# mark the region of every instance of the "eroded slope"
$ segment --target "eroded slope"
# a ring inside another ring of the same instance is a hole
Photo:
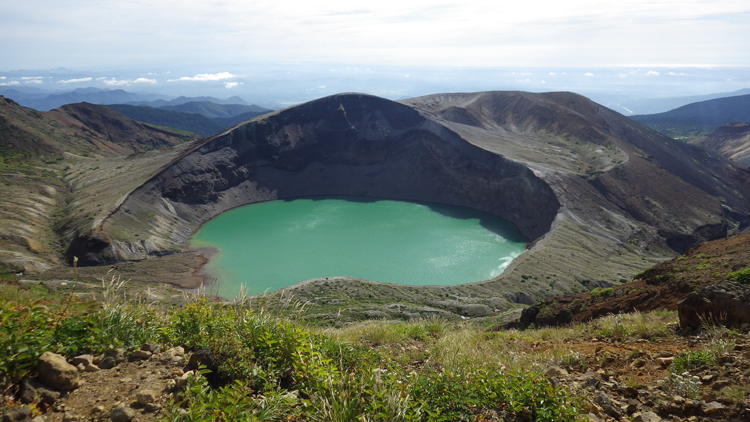
[[[178,146],[164,153],[154,152],[129,155],[133,152],[180,144],[196,137],[140,124],[101,106],[86,104],[69,105],[44,114],[21,106],[0,96],[0,196],[4,199],[0,203],[0,271],[16,271],[39,272],[61,264],[66,243],[81,232],[90,230],[93,222],[102,220],[133,189],[140,185],[177,155],[184,146]],[[69,240],[60,239],[59,232],[65,232]]]

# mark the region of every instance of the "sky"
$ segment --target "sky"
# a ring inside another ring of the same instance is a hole
[[[358,62],[376,64],[487,67],[532,66],[580,67],[587,66],[750,66],[750,50],[746,43],[750,36],[750,2],[743,0],[626,0],[603,2],[599,0],[543,1],[537,0],[511,1],[370,0],[328,1],[162,0],[155,2],[112,0],[2,0],[0,19],[0,70],[64,67],[79,68],[101,68],[204,61],[223,63],[247,61],[266,62]]]
[[[430,90],[511,88],[533,90],[558,89],[581,90],[581,82],[618,85],[618,78],[631,72],[653,87],[655,77],[718,69],[743,69],[730,76],[714,76],[714,80],[740,80],[750,67],[750,0],[619,0],[611,3],[598,0],[449,1],[433,0],[329,1],[163,0],[146,2],[137,0],[0,0],[0,86],[35,86],[58,90],[87,86],[149,90],[176,94],[207,87],[250,95],[251,86],[264,90],[297,76],[311,82],[294,88],[317,92],[278,101],[293,102],[340,88],[398,97]],[[679,85],[686,95],[712,90],[728,90],[750,87],[750,81],[718,87],[714,81],[683,79],[679,83],[673,78],[659,86]],[[440,82],[458,77],[472,80],[486,77],[488,69],[506,69],[491,76],[493,83],[460,85]],[[380,74],[377,88],[363,83],[343,83],[348,80],[366,81],[367,72]],[[420,80],[420,89],[398,88],[408,78]],[[56,76],[32,71],[62,68],[73,70]],[[614,79],[602,79],[603,69],[610,69]],[[458,76],[455,69],[471,70],[471,76]],[[560,83],[562,73],[578,75]]]

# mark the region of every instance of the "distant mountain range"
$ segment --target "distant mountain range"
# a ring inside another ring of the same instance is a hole
[[[171,99],[163,95],[155,94],[132,93],[121,89],[109,90],[90,87],[88,88],[79,88],[72,91],[52,94],[36,90],[12,88],[0,88],[0,95],[13,100],[20,105],[40,111],[47,111],[68,104],[83,102],[94,104],[125,104],[141,106],[159,107],[178,106],[194,102],[204,103],[208,102],[223,105],[241,105],[251,107],[238,112],[221,115],[209,116],[207,117],[228,117],[249,111],[260,111],[268,110],[258,106],[251,105],[243,99],[237,96],[233,96],[226,99],[205,96],[193,97],[182,96]],[[175,110],[177,111],[198,112],[194,110]]]
[[[151,124],[189,131],[207,137],[233,126],[241,122],[272,111],[255,105],[227,104],[218,104],[208,101],[197,101],[184,103],[177,105],[168,105],[156,108],[149,106],[141,106],[122,104],[113,104],[106,106],[134,120]]]
[[[691,138],[704,135],[725,124],[739,122],[750,122],[750,94],[721,98],[698,102],[686,105],[667,112],[655,114],[629,116],[634,120],[673,138]]]
[[[85,103],[106,105],[111,109],[140,122],[192,132],[202,136],[210,136],[241,122],[266,113],[272,110],[248,103],[243,99],[237,96],[221,99],[203,96],[199,97],[180,97],[168,99],[156,94],[143,94],[133,93],[119,89],[115,90],[104,90],[97,88],[81,88],[65,93],[50,94],[26,89],[5,88],[0,90],[0,94],[15,101],[20,105],[40,111],[48,111],[69,104]]]
[[[715,93],[703,95],[688,96],[680,97],[654,98],[644,98],[622,102],[616,105],[608,105],[617,111],[629,116],[638,115],[662,113],[671,110],[693,103],[711,100],[720,98],[731,97],[750,94],[750,87],[732,92]]]
[[[80,88],[69,92],[50,94],[44,93],[26,92],[11,88],[9,89],[0,90],[0,94],[13,100],[24,107],[32,108],[38,111],[48,111],[69,104],[84,102],[95,104],[125,103],[139,101],[153,101],[164,97],[154,94],[138,94],[125,91],[121,89],[111,90],[104,90],[96,88]]]

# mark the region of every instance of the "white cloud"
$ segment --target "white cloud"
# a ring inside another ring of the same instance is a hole
[[[22,83],[29,84],[39,84],[43,83],[43,81],[44,77],[38,76],[25,76],[27,77],[22,77],[20,78],[22,82]]]
[[[228,72],[222,72],[214,74],[198,74],[193,77],[182,77],[177,79],[173,79],[169,80],[170,82],[179,81],[218,81],[222,80],[235,78],[236,76]]]
[[[18,81],[9,81],[11,82],[6,82],[0,83],[0,86],[17,86],[22,84]]]
[[[224,85],[226,89],[231,89],[241,84],[242,83],[236,82],[224,82]]]
[[[118,80],[114,78],[109,79],[111,80],[105,80],[107,79],[102,80],[103,83],[108,86],[121,86],[128,85],[132,82],[128,80]]]
[[[660,74],[659,72],[655,71],[648,71],[646,75],[649,76],[659,76]]]
[[[0,76],[0,80],[3,80],[7,78],[4,76]]]
[[[100,81],[106,79],[106,77],[99,77],[95,79],[98,81]]]
[[[138,78],[134,80],[133,83],[144,83],[155,84],[157,81],[154,79],[140,78]]]
[[[92,80],[94,78],[90,77],[84,77],[86,78],[82,78],[63,80],[57,82],[60,83],[67,84],[70,83],[75,83],[88,82]]]
[[[595,76],[594,75],[593,73],[589,72],[588,72],[584,74],[584,76],[591,77]]]

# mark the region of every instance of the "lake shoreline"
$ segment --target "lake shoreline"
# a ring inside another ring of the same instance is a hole
[[[200,258],[199,262],[191,268],[192,277],[191,277],[189,282],[181,285],[183,288],[192,290],[197,289],[201,289],[208,290],[213,282],[216,278],[212,276],[206,267],[211,258],[221,251],[217,248],[209,246],[191,247],[190,246],[183,252],[196,255]],[[196,283],[197,279],[200,281]]]

